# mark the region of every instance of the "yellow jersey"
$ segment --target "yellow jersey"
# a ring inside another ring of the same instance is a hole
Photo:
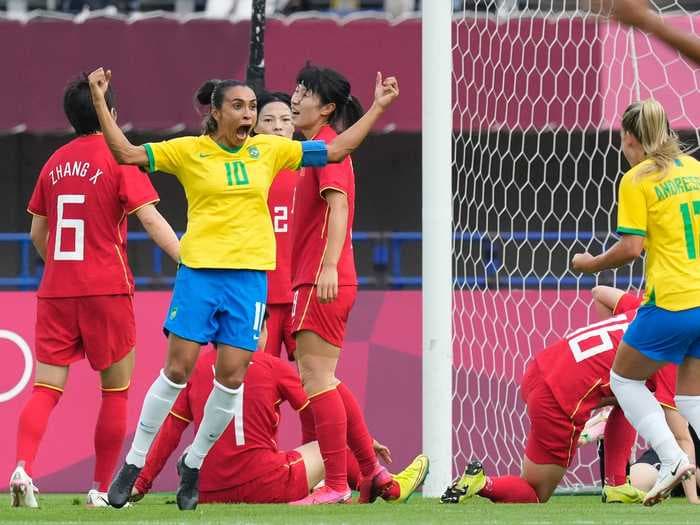
[[[644,161],[626,172],[620,183],[618,205],[618,233],[644,236],[646,255],[644,302],[667,310],[676,311],[700,306],[700,163],[690,156],[684,155],[676,159],[663,178],[656,173],[639,176],[640,169],[648,166],[651,161]]]
[[[298,169],[302,161],[302,143],[274,135],[258,135],[248,138],[242,146],[234,149],[224,148],[207,135],[183,137],[144,145],[149,161],[149,172],[160,171],[175,175],[184,188],[188,204],[186,231],[181,241],[180,250],[181,263],[193,268],[274,270],[276,261],[274,233],[267,202],[269,188],[278,172],[284,169]]]

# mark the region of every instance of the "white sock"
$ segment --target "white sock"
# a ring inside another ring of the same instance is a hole
[[[700,433],[700,396],[676,395],[675,398],[676,405],[680,414],[689,422],[697,434]]]
[[[231,389],[222,385],[214,379],[213,384],[214,385],[205,405],[202,421],[192,444],[185,458],[185,463],[188,467],[199,469],[212,446],[219,438],[233,418],[235,411],[237,399],[241,391],[242,386],[237,389]]]
[[[610,376],[610,387],[629,422],[657,453],[663,466],[669,466],[680,458],[684,453],[677,443],[666,421],[662,408],[646,386],[644,381],[634,380],[625,378],[611,371]]]
[[[137,427],[131,447],[126,457],[126,463],[142,468],[145,464],[146,456],[157,433],[172,407],[178,395],[186,385],[174,383],[166,377],[162,368],[160,373],[146,394]]]

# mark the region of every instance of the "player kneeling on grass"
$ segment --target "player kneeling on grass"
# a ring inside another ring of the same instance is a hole
[[[200,475],[200,503],[282,503],[295,501],[306,496],[324,478],[324,466],[315,434],[313,414],[297,372],[287,363],[278,358],[262,352],[254,354],[236,405],[233,419],[204,461]],[[158,435],[147,457],[145,466],[135,484],[132,500],[138,500],[149,491],[153,481],[177,446],[184,430],[193,421],[198,428],[202,419],[205,404],[211,388],[216,351],[210,351],[201,355],[186,387],[179,396]],[[393,477],[393,484],[380,496],[389,502],[404,502],[423,483],[428,470],[428,458],[420,454],[405,470]],[[285,400],[300,413],[304,445],[290,451],[280,451],[276,444],[278,426],[280,419],[280,405]],[[357,488],[361,477],[358,463],[351,451],[347,448],[348,480],[351,487]],[[375,441],[375,452],[387,462],[392,461],[389,450]],[[266,330],[264,326],[259,342],[261,348],[265,346]]]
[[[625,294],[618,303],[611,318],[573,331],[535,356],[528,366],[521,383],[521,395],[526,404],[531,425],[527,440],[521,476],[488,477],[479,461],[470,462],[463,476],[453,482],[440,499],[444,503],[459,503],[478,494],[495,502],[514,503],[544,503],[548,500],[563,477],[574,456],[582,429],[594,409],[613,397],[609,385],[610,372],[617,348],[627,328],[635,316],[639,300],[631,294]],[[649,379],[650,387],[655,390],[664,381],[662,368]]]

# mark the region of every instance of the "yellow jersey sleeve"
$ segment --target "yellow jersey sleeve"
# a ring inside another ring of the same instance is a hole
[[[277,136],[268,136],[271,146],[275,153],[274,158],[274,165],[273,169],[275,174],[284,169],[296,170],[300,168],[303,155],[302,144],[301,142]]]
[[[636,181],[633,172],[627,172],[622,178],[619,189],[618,208],[618,220],[617,233],[622,234],[645,236],[647,235],[647,214],[648,208],[644,192],[641,183]]]
[[[160,142],[152,143],[147,143],[143,145],[149,160],[148,171],[151,173],[158,171],[172,174],[179,177],[179,173],[188,155],[198,137],[186,136]]]

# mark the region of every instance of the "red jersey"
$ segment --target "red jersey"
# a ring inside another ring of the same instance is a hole
[[[56,151],[42,168],[28,207],[30,213],[47,218],[49,230],[44,273],[38,292],[38,297],[67,297],[105,295],[132,294],[134,289],[133,275],[127,261],[127,215],[148,204],[158,202],[158,196],[147,175],[134,167],[120,166],[114,158],[101,134],[77,137]]]
[[[302,168],[297,183],[294,201],[292,233],[292,287],[296,288],[305,284],[316,285],[327,243],[327,230],[330,207],[322,196],[323,190],[332,189],[343,192],[347,196],[348,204],[348,221],[345,241],[338,264],[338,285],[357,285],[357,281],[351,235],[354,220],[355,184],[353,167],[351,159],[348,155],[342,162],[328,165],[321,168]],[[331,142],[338,134],[329,126],[323,126],[314,139]]]
[[[200,471],[200,490],[205,491],[222,490],[244,484],[260,477],[279,467],[281,457],[286,458],[285,452],[279,450],[276,441],[277,429],[280,419],[280,404],[286,399],[296,411],[304,409],[309,404],[297,372],[286,362],[262,352],[256,352],[247,371],[234,418],[207,455]],[[200,356],[188,384],[176,401],[171,412],[176,419],[169,417],[166,421],[150,451],[139,484],[149,486],[177,445],[181,433],[186,426],[180,425],[179,432],[173,433],[171,425],[184,422],[194,422],[196,429],[202,422],[204,407],[212,389],[216,351],[209,351]]]
[[[606,397],[614,397],[610,387],[610,375],[616,352],[626,330],[636,315],[636,309],[640,303],[640,299],[630,294],[625,294],[618,303],[610,319],[594,323],[570,333],[562,340],[544,349],[535,358],[543,377],[563,411],[573,420],[585,423],[593,409]],[[654,391],[659,378],[660,371],[649,379],[648,386]]]
[[[291,242],[290,221],[295,188],[298,176],[297,171],[287,170],[282,170],[276,176],[269,191],[268,200],[268,206],[273,223],[276,245],[276,270],[268,272],[268,291],[267,304],[285,304],[293,302],[293,297],[291,281]]]

